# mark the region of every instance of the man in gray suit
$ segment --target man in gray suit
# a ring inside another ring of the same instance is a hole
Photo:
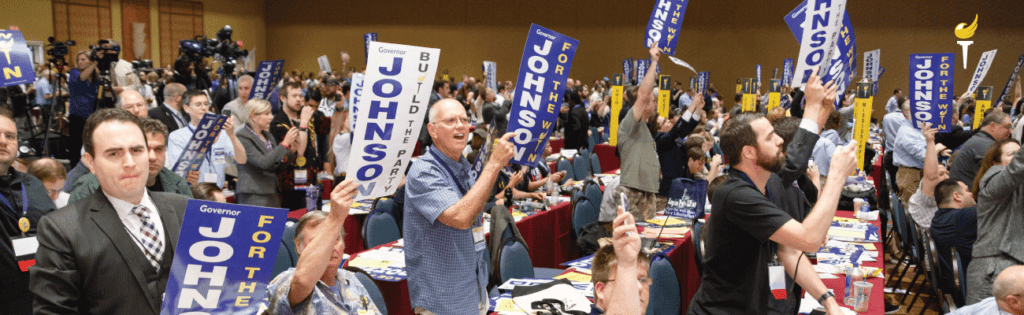
[[[147,191],[148,153],[145,137],[137,117],[122,109],[105,109],[95,112],[86,122],[83,136],[85,151],[82,160],[99,180],[101,190],[82,200],[43,217],[39,226],[37,262],[30,270],[30,289],[35,296],[34,314],[159,314],[187,199],[180,195]]]

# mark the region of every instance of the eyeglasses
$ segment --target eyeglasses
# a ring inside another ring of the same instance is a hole
[[[60,189],[46,189],[48,193],[48,194],[52,195],[57,194],[63,190]]]
[[[441,123],[448,126],[455,126],[457,121],[464,125],[468,125],[470,123],[469,122],[468,118],[462,117],[453,117],[451,118],[445,119],[438,122],[433,122],[436,123]]]
[[[645,285],[651,285],[653,281],[651,278],[641,276],[637,278],[638,283]],[[607,282],[612,282],[616,280],[614,279],[609,279],[611,280],[607,280]]]

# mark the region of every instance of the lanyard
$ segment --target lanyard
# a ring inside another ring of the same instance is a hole
[[[208,163],[207,165],[210,170],[210,173],[215,173],[216,171],[217,170],[213,167],[213,163],[210,156],[211,153],[210,153],[213,149],[213,145],[211,145],[210,150],[207,151],[204,156]],[[195,131],[196,130],[191,127],[191,124],[187,124],[186,126],[193,134],[194,136]],[[216,143],[215,141],[214,144]]]
[[[22,199],[22,205],[23,210],[21,216],[26,218],[27,214],[28,206],[26,189],[23,182],[21,191]],[[0,194],[0,201],[10,209],[16,212],[16,208],[9,202],[7,198]]]
[[[454,173],[450,168],[435,151],[437,150],[436,147],[431,147],[430,152],[439,163],[449,174],[455,183],[457,187],[464,197],[467,193],[467,189],[464,188],[457,178]]]
[[[172,109],[168,107],[168,110],[174,118],[178,124],[184,126],[188,126],[188,124],[184,119],[182,116]]]
[[[270,141],[264,137],[263,138],[263,142],[265,146],[268,150],[272,150],[274,148],[273,147]],[[259,136],[263,136],[262,135],[258,133],[246,124],[245,127],[248,130],[259,137]]]

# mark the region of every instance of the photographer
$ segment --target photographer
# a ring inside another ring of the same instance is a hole
[[[67,84],[70,94],[68,115],[70,135],[66,142],[68,146],[70,165],[78,165],[80,150],[83,138],[75,135],[81,135],[84,129],[86,119],[94,112],[100,84],[97,63],[90,58],[91,52],[87,50],[83,50],[76,53],[74,58],[76,67],[70,70]]]
[[[138,90],[140,86],[140,80],[134,72],[131,63],[119,58],[120,46],[119,42],[113,39],[100,40],[100,46],[106,49],[107,59],[100,63],[100,71],[107,70],[111,75],[111,81],[113,89],[115,95],[119,95],[124,89],[133,89]],[[105,69],[103,66],[105,62],[111,62]]]
[[[193,53],[183,48],[183,51],[174,63],[174,81],[182,84],[191,89],[196,89],[203,90],[208,89],[213,85],[205,70],[205,64],[200,53]]]

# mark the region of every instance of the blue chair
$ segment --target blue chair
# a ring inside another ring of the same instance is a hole
[[[694,218],[691,230],[691,237],[693,241],[694,247],[694,257],[695,265],[697,269],[699,276],[703,276],[704,264],[703,260],[704,256],[704,241],[702,238],[702,230],[705,224],[700,222]]]
[[[558,171],[565,171],[566,175],[559,183],[560,185],[565,183],[569,179],[575,180],[576,176],[573,167],[571,163],[568,159],[564,157],[560,157],[558,161],[556,166]]]
[[[371,207],[372,210],[382,210],[390,215],[394,218],[395,216],[393,212],[394,210],[394,198],[387,196],[383,196],[374,200],[374,201]]]
[[[954,282],[955,292],[954,296],[957,308],[965,305],[966,297],[966,269],[960,254],[955,247],[951,249],[952,253],[952,265],[954,276]]]
[[[381,290],[369,275],[367,272],[357,267],[353,267],[349,266],[344,268],[344,269],[354,273],[356,277],[366,290],[373,303],[382,314],[387,315],[388,313],[385,299]]]
[[[509,238],[504,240],[499,253],[499,270],[500,282],[504,283],[510,279],[517,278],[552,278],[560,274],[563,270],[544,268],[534,268],[529,253],[524,245],[513,238]]]
[[[599,184],[595,180],[591,179],[586,182],[584,186],[584,194],[587,198],[593,204],[600,210],[600,205],[603,199],[603,193]]]
[[[677,277],[674,269],[671,263],[663,253],[659,253],[651,259],[649,273],[649,277],[653,281],[649,289],[650,294],[646,314],[651,315],[681,314],[681,293]]]
[[[591,169],[593,174],[602,174],[603,172],[601,167],[600,160],[596,153],[591,153],[590,162],[591,160]]]
[[[590,177],[590,162],[589,153],[587,150],[583,150],[575,155],[574,155],[572,159],[572,163],[575,175],[575,180],[585,180]]]
[[[380,209],[376,209],[368,214],[364,222],[363,231],[363,237],[366,248],[372,248],[382,244],[390,243],[401,238],[400,230],[395,220],[390,214]]]
[[[296,246],[294,242],[295,234],[297,223],[294,219],[289,219],[286,223],[286,225],[279,247],[274,266],[272,270],[272,279],[288,269],[296,266],[298,261],[298,255],[296,250]]]
[[[572,217],[572,225],[575,235],[579,235],[580,231],[586,224],[597,221],[599,216],[599,210],[594,203],[584,196],[584,197],[579,198],[573,210]]]
[[[595,144],[602,143],[601,138],[601,134],[597,128],[596,127],[592,127],[590,128],[591,134],[588,139],[588,150],[592,152],[594,148]]]

